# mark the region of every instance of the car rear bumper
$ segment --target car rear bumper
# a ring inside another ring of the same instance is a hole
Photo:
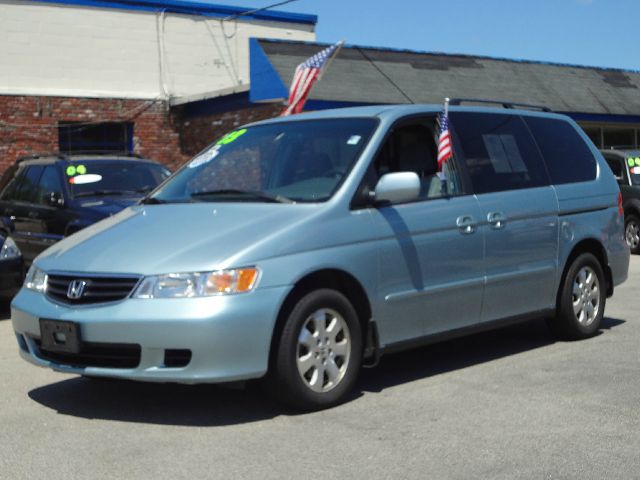
[[[155,382],[208,383],[232,381],[261,377],[266,373],[272,334],[279,308],[289,289],[284,287],[255,290],[251,294],[191,299],[129,299],[117,303],[77,307],[70,307],[51,302],[43,295],[24,289],[13,299],[11,317],[22,357],[33,364],[64,372],[93,376],[101,376]],[[40,346],[40,319],[72,321],[79,326],[82,348],[79,354],[47,352]]]

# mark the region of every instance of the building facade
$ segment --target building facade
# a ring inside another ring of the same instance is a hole
[[[153,158],[175,167],[188,158],[193,150],[181,138],[182,123],[172,114],[172,101],[213,97],[247,91],[249,82],[249,38],[258,37],[313,41],[315,37],[316,16],[267,11],[248,12],[240,8],[183,1],[119,0],[58,0],[14,1],[0,0],[0,72],[0,171],[4,169],[17,158],[24,155],[59,151],[71,153],[81,151],[126,151]]]
[[[218,137],[241,124],[275,116],[281,112],[296,65],[327,46],[315,43],[316,16],[266,10],[248,11],[239,8],[177,0],[0,0],[0,109],[0,172],[23,155],[53,152],[129,152],[155,159],[175,168]],[[349,46],[343,47],[319,83],[315,85],[305,109],[313,109],[376,104],[417,103],[441,103],[445,97],[496,99],[544,106],[575,118],[598,147],[640,147],[640,72],[473,56]]]

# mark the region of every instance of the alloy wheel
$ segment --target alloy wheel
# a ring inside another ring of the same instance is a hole
[[[345,376],[349,362],[352,347],[349,329],[347,323],[339,313],[331,309],[323,308],[317,310],[307,317],[298,336],[296,363],[298,371],[306,386],[313,391],[319,393],[328,392],[337,386]]]
[[[584,266],[578,272],[573,282],[572,297],[573,310],[577,320],[581,325],[586,326],[590,325],[594,321],[598,314],[600,306],[600,288],[598,278],[594,270],[589,266]]]
[[[626,226],[625,231],[625,235],[626,241],[631,249],[636,249],[640,244],[640,226],[637,222],[633,220],[629,220]]]

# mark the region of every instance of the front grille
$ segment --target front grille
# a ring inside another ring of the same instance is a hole
[[[57,301],[69,304],[89,304],[116,301],[126,298],[130,294],[137,284],[140,278],[135,276],[101,276],[61,274],[48,274],[46,293],[47,296]],[[70,285],[73,281],[81,281],[85,282],[83,290],[78,298],[69,298],[68,294]]]
[[[55,352],[48,351],[41,348],[41,343],[39,339],[33,339],[38,349],[38,357],[59,364],[75,367],[135,368],[140,364],[141,350],[140,345],[134,344],[121,344],[103,343],[83,342],[80,353],[76,354]]]

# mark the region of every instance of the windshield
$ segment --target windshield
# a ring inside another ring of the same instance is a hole
[[[375,119],[355,118],[282,122],[239,129],[228,134],[196,156],[179,171],[147,201],[151,203],[207,201],[298,202],[311,202],[324,201],[331,196],[346,176],[369,139],[377,123]]]
[[[79,160],[69,163],[65,169],[66,178],[73,197],[91,196],[95,195],[142,194],[148,193],[170,175],[169,170],[163,166],[149,162],[120,160],[89,160],[84,162]]]

